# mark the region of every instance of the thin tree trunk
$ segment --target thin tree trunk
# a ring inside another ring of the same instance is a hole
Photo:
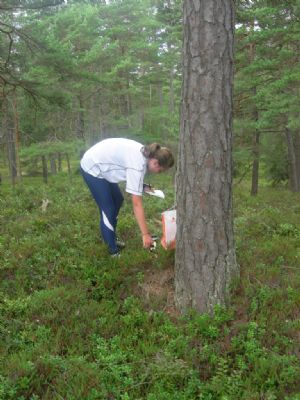
[[[171,68],[169,78],[170,76],[169,85],[169,110],[170,114],[174,114],[175,110],[175,102],[174,85],[174,72],[173,68]]]
[[[294,137],[294,146],[296,161],[296,168],[297,182],[298,190],[299,192],[300,186],[300,135],[299,131],[296,131]]]
[[[175,74],[173,66],[170,67],[169,78],[169,110],[170,114],[173,114],[175,110],[175,103],[174,84],[174,76]],[[172,49],[171,48],[171,44],[168,40],[167,42],[167,47],[169,52],[171,53]],[[171,4],[170,0],[168,0],[167,3],[168,9],[171,9]]]
[[[259,172],[259,166],[260,150],[259,145],[260,147],[260,133],[256,127],[253,136],[253,141],[252,152],[253,156],[252,171],[251,196],[256,196],[258,192]],[[255,60],[255,43],[251,43],[249,53],[250,51],[250,64]],[[254,109],[252,113],[253,119],[256,123],[258,120],[258,111],[255,104],[253,104]],[[257,91],[255,86],[252,90],[253,97],[255,96]],[[252,31],[254,31],[254,22],[251,22]]]
[[[47,183],[48,181],[48,172],[47,161],[46,156],[42,156],[42,162],[43,178],[44,182]]]
[[[153,88],[152,90],[152,85],[150,82],[149,87],[149,109],[153,108],[152,107],[152,96],[153,94],[152,95]],[[149,125],[150,130],[152,126],[152,121],[151,112],[150,114],[148,123]]]
[[[131,97],[129,92],[130,88],[129,80],[127,77],[127,87],[128,93],[126,95],[126,116],[129,128],[132,128],[132,126],[130,118],[132,111]]]
[[[2,107],[1,112],[2,112],[1,129],[2,129],[1,136],[1,141],[3,144],[3,157],[4,165],[7,166],[7,159],[9,162],[9,141],[8,122],[7,101],[4,99],[2,103]],[[10,164],[8,164],[8,168],[10,168]]]
[[[163,115],[160,120],[160,123],[158,128],[159,130],[159,132],[158,132],[163,139],[164,143],[168,142],[167,141],[168,135],[168,128],[166,119]],[[159,100],[160,109],[163,110],[164,105],[163,92],[163,84],[162,82],[158,82],[158,87],[157,85],[158,90],[158,94]]]
[[[77,133],[77,138],[82,139],[84,140],[85,136],[84,132],[85,128],[84,119],[84,108],[83,101],[81,96],[78,96],[78,101],[79,109],[78,114]]]
[[[144,107],[142,107],[139,112],[139,116],[140,130],[142,130],[142,132],[145,126],[145,114]]]
[[[12,117],[9,116],[8,111],[7,102],[5,102],[6,106],[5,127],[7,131],[7,144],[9,165],[11,180],[12,184],[14,185],[20,176],[20,171],[19,148],[19,135],[18,118],[16,102],[15,94],[14,92],[12,101],[10,102],[12,110]]]
[[[254,136],[252,152],[253,153],[252,174],[252,178],[251,195],[253,196],[257,195],[258,191],[259,173],[259,164],[260,152],[259,148],[260,140],[260,133],[256,128]],[[257,115],[257,112],[254,113]]]
[[[50,160],[50,164],[51,174],[56,175],[57,173],[56,159],[56,155],[55,154],[51,156]]]
[[[159,82],[158,84],[158,88],[159,104],[161,109],[163,109],[164,104],[163,97],[163,86],[162,82]]]
[[[232,0],[213,1],[201,0],[184,0],[184,30],[183,77],[181,123],[177,179],[177,224],[175,278],[175,293],[177,305],[182,312],[192,307],[201,312],[213,312],[216,304],[224,305],[228,297],[229,289],[233,279],[238,273],[238,267],[236,262],[233,236],[232,185],[232,104],[234,9]]]
[[[58,171],[61,172],[62,170],[62,160],[61,153],[59,153],[57,154],[58,164]]]
[[[20,142],[19,121],[19,119],[17,107],[17,96],[16,91],[14,91],[13,96],[12,107],[13,111],[13,115],[14,135],[15,160],[16,166],[16,177],[17,179],[21,179],[21,175],[20,158],[19,154]]]
[[[66,153],[66,157],[67,165],[68,173],[70,176],[71,172],[70,161],[68,153]]]
[[[290,189],[290,190],[294,192],[298,192],[299,190],[297,175],[296,159],[295,152],[293,136],[291,131],[287,126],[285,129],[285,134],[287,142],[288,152],[289,177]]]
[[[17,171],[16,150],[15,144],[14,129],[8,127],[7,132],[7,143],[8,153],[9,167],[10,171],[11,181],[13,185],[16,183],[17,175],[18,175]]]
[[[100,140],[104,139],[105,135],[105,122],[104,116],[103,107],[102,103],[100,103],[99,108],[99,118],[100,118],[99,122],[100,136]],[[99,137],[97,133],[97,138]]]

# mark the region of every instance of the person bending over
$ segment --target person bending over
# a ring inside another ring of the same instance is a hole
[[[119,249],[116,237],[117,216],[124,199],[119,187],[118,183],[122,181],[126,181],[126,192],[131,194],[134,214],[140,229],[144,248],[149,248],[153,243],[146,221],[142,200],[143,186],[144,177],[146,172],[155,173],[159,173],[165,171],[174,165],[174,158],[171,151],[167,148],[155,143],[145,146],[133,140],[122,138],[110,138],[99,142],[85,152],[80,162],[82,175],[96,202],[99,208],[100,214],[100,229],[103,239],[107,245],[110,253],[115,256],[119,254]]]

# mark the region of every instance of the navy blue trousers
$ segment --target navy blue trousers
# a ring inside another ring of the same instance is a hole
[[[105,242],[108,246],[109,250],[112,254],[116,253],[118,250],[116,243],[116,230],[118,214],[124,200],[123,196],[117,183],[111,183],[104,179],[97,178],[87,173],[81,169],[81,173],[99,208],[100,214],[100,231]]]

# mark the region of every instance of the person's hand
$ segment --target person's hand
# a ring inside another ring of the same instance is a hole
[[[153,240],[150,234],[148,233],[143,235],[143,247],[146,248],[150,248],[153,243]]]
[[[143,184],[143,191],[146,193],[153,192],[154,190],[154,188],[149,184]]]

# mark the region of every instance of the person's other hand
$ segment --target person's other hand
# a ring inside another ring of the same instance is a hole
[[[147,234],[143,235],[143,247],[146,248],[150,248],[153,243],[153,240],[150,234]]]

